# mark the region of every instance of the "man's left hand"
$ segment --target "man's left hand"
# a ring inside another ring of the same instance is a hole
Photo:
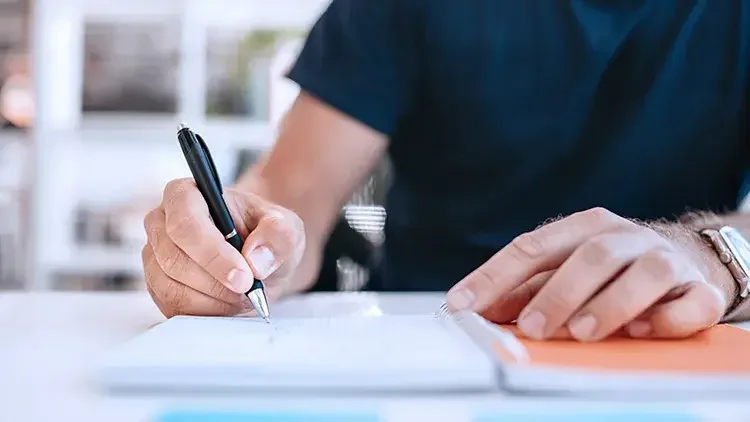
[[[707,255],[706,248],[675,241],[649,227],[618,216],[604,209],[594,208],[547,224],[534,231],[521,235],[451,289],[448,295],[448,305],[455,309],[473,309],[491,320],[501,323],[515,321],[523,334],[533,339],[543,339],[568,333],[577,340],[593,341],[605,338],[623,329],[631,337],[684,338],[718,323],[726,311],[731,293],[722,291],[715,279],[727,274],[711,274],[700,260],[717,259]]]

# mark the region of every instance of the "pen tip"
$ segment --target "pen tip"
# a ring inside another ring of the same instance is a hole
[[[271,322],[269,317],[265,317],[263,318],[266,323],[270,324]]]
[[[178,126],[178,130],[180,130],[187,129],[188,127],[184,122],[180,122]]]

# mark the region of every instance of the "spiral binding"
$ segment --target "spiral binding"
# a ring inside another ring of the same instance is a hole
[[[440,305],[440,307],[434,312],[434,317],[438,319],[443,319],[449,316],[451,312],[448,308],[446,303],[444,303]]]
[[[456,312],[451,310],[446,303],[443,303],[435,313],[435,318],[441,321],[445,321],[449,318],[456,322],[475,343],[486,350],[492,350],[491,345],[489,343],[490,337],[497,340],[503,345],[505,350],[513,356],[516,361],[521,362],[528,361],[529,357],[525,348],[511,332],[505,329],[490,323],[473,312]]]
[[[447,318],[451,317],[459,321],[463,318],[463,313],[459,312],[455,312],[450,309],[446,303],[443,303],[438,309],[435,313],[435,318],[443,320]]]

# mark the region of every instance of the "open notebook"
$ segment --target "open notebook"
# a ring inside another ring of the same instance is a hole
[[[277,318],[271,325],[252,318],[176,317],[156,326],[126,344],[107,360],[100,373],[104,386],[116,389],[208,390],[251,389],[374,391],[419,391],[432,392],[509,390],[552,393],[683,392],[750,393],[750,333],[731,326],[719,326],[687,340],[672,341],[640,340],[622,338],[587,344],[561,340],[537,342],[520,338],[512,327],[498,327],[475,314],[441,315],[385,315],[369,317]]]

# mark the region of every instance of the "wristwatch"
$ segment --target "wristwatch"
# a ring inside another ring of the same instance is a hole
[[[738,291],[737,295],[721,321],[726,322],[731,322],[750,308],[750,244],[738,230],[729,226],[724,226],[717,229],[705,229],[700,231],[700,234],[711,244],[718,255],[719,259],[727,268],[735,280],[738,286]]]

